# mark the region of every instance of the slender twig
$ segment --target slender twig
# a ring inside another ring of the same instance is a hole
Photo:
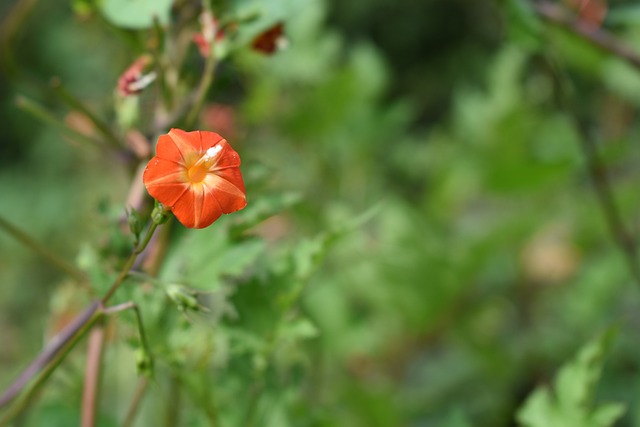
[[[127,277],[136,260],[138,255],[144,251],[159,224],[152,222],[144,238],[131,253],[129,257],[122,268],[120,273],[115,280],[110,288],[106,293],[101,300],[105,305],[112,296],[122,284]]]
[[[131,301],[124,303],[104,309],[105,314],[111,314],[130,309],[134,311],[137,326],[142,348],[146,355],[150,355],[150,349],[143,323],[141,314],[139,308],[137,304]]]
[[[36,253],[44,259],[48,263],[66,273],[79,283],[88,288],[88,280],[85,274],[74,266],[41,244],[27,233],[0,216],[0,228],[12,236],[16,240]]]
[[[173,427],[179,425],[179,414],[181,393],[179,380],[176,375],[172,375],[170,379],[169,388],[169,400],[165,417],[165,423],[164,423],[166,427]]]
[[[636,238],[628,231],[619,208],[616,202],[614,193],[605,162],[599,152],[598,145],[593,133],[585,121],[580,118],[576,108],[569,100],[566,79],[561,70],[555,66],[553,61],[549,61],[554,79],[555,87],[556,101],[560,109],[566,112],[571,120],[579,138],[580,147],[587,164],[587,171],[592,182],[600,208],[605,218],[611,237],[623,253],[631,275],[635,282],[640,288],[640,265],[638,257],[638,250]]]
[[[7,414],[0,421],[0,427],[18,414],[26,407],[32,396],[44,383],[54,370],[64,359],[66,355],[75,345],[83,334],[93,325],[97,318],[104,314],[104,306],[113,294],[125,280],[137,257],[147,246],[158,225],[157,223],[151,223],[146,235],[132,251],[131,255],[125,264],[109,290],[100,300],[95,302],[80,315],[73,320],[61,333],[57,335],[7,390],[0,397],[0,409],[10,403],[28,384],[34,376],[44,369],[43,373],[38,378],[24,398]]]
[[[139,378],[138,383],[125,418],[123,422],[122,427],[131,427],[133,424],[137,415],[143,398],[145,393],[148,388],[149,381],[147,377],[144,376]]]
[[[28,383],[34,375],[44,367],[42,373],[23,395],[19,401],[0,419],[0,426],[5,426],[14,418],[27,408],[33,397],[55,370],[84,335],[102,315],[99,302],[95,302],[79,316],[55,338],[51,341],[47,347],[10,387],[0,398],[0,408],[14,399]]]
[[[71,128],[65,123],[56,117],[38,103],[23,96],[18,96],[16,99],[16,105],[21,109],[31,114],[43,122],[55,127],[72,139],[103,149],[105,149],[104,144],[100,141],[85,135]]]
[[[36,4],[38,0],[17,0],[4,19],[0,24],[0,51],[2,54],[1,62],[8,76],[13,77],[17,72],[17,68],[12,45],[17,34]]]
[[[640,54],[636,52],[628,45],[608,32],[591,24],[579,19],[561,6],[547,1],[538,1],[533,3],[534,8],[539,15],[550,22],[565,28],[585,39],[596,46],[628,62],[637,68],[640,68]]]
[[[592,182],[602,211],[605,217],[611,236],[620,248],[624,255],[628,265],[631,275],[639,287],[640,285],[640,265],[638,262],[638,252],[636,239],[632,235],[627,229],[624,223],[622,216],[615,200],[614,194],[606,166],[599,153],[598,147],[592,133],[583,122],[574,117],[575,127],[579,134],[581,148],[587,162],[588,169],[590,178]]]
[[[195,94],[194,102],[186,118],[186,127],[191,128],[195,123],[199,114],[207,94],[208,90],[212,84],[216,61],[215,55],[213,51],[210,51],[205,60],[205,65],[202,76]],[[203,11],[211,13],[211,8],[209,0],[202,0]]]
[[[88,341],[88,348],[84,383],[81,422],[81,427],[94,427],[95,425],[98,396],[101,373],[101,364],[103,352],[105,331],[104,325],[100,325],[93,328],[90,333]]]
[[[78,335],[87,324],[91,322],[99,307],[99,303],[95,302],[75,319],[57,335],[54,337],[36,359],[31,363],[5,392],[0,398],[0,408],[9,403],[26,385],[35,374],[41,370],[55,358],[68,342]]]
[[[88,108],[85,104],[67,90],[62,84],[61,80],[58,78],[54,78],[49,82],[54,92],[57,95],[72,108],[77,110],[88,118],[109,143],[115,148],[122,148],[119,140],[108,125]]]

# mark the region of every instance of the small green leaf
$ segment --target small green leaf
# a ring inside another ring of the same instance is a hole
[[[624,413],[624,407],[619,404],[606,404],[595,407],[592,401],[592,395],[601,372],[604,357],[617,330],[611,328],[589,343],[579,352],[575,359],[561,369],[554,384],[555,397],[548,388],[543,386],[535,390],[520,409],[517,415],[517,419],[520,425],[527,427],[559,427],[570,426],[593,427],[609,427]]]
[[[142,29],[151,28],[155,18],[161,25],[165,25],[169,22],[170,12],[172,6],[173,0],[104,0],[100,5],[100,9],[105,18],[114,25],[120,27],[130,29]]]

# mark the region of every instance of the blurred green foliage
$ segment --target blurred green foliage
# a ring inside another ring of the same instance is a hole
[[[234,426],[610,426],[638,426],[640,295],[594,194],[573,115],[588,124],[598,143],[624,223],[637,236],[640,174],[636,111],[640,103],[638,70],[571,33],[540,20],[526,1],[278,1],[212,2],[236,18],[264,8],[244,29],[239,39],[250,40],[251,31],[284,19],[290,46],[272,57],[239,50],[220,66],[207,102],[231,106],[236,128],[229,140],[242,156],[249,206],[203,230],[187,230],[176,223],[166,226],[167,252],[154,277],[133,276],[117,294],[117,302],[134,301],[139,305],[156,365],[135,425]],[[151,9],[125,15],[118,2],[20,1],[3,6],[3,78],[0,82],[0,110],[6,127],[0,145],[0,214],[87,273],[99,295],[107,289],[131,243],[121,224],[132,171],[122,157],[81,145],[15,107],[16,95],[27,95],[68,121],[70,109],[53,94],[47,83],[55,75],[90,108],[111,123],[116,121],[113,94],[119,76],[143,50],[154,29]],[[4,233],[0,233],[0,382],[4,389],[38,352],[59,318],[79,312],[91,300],[61,273]],[[138,384],[135,356],[139,343],[134,314],[124,311],[110,322],[99,407],[99,426],[121,425]],[[79,423],[85,350],[82,343],[49,381],[43,394],[14,425],[63,426]],[[637,38],[639,21],[613,0],[605,26],[630,45]],[[195,82],[203,64],[193,45],[184,59],[185,84]],[[148,126],[151,100],[140,97],[138,126]],[[157,2],[160,26],[179,15]],[[563,87],[568,106],[558,105],[559,85]],[[605,331],[614,323],[619,330],[615,339]],[[198,2],[173,2],[197,10]]]

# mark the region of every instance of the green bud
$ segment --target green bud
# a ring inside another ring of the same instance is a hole
[[[169,298],[174,302],[180,311],[186,311],[188,310],[199,311],[203,308],[198,302],[195,291],[187,288],[181,285],[175,284],[171,284],[166,287],[166,293]]]
[[[152,376],[153,368],[153,361],[151,357],[144,349],[141,348],[136,351],[136,364],[137,370],[139,375],[144,375],[148,377]]]
[[[169,216],[170,210],[156,200],[154,208],[151,214],[151,218],[154,223],[159,224],[163,224],[168,220]]]
[[[134,236],[136,242],[138,241],[141,233],[143,231],[144,225],[139,213],[132,207],[128,214],[128,222],[130,230]]]

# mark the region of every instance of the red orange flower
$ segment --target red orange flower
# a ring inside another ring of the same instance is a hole
[[[151,159],[144,172],[143,181],[150,195],[172,211],[182,224],[190,228],[203,228],[209,226],[223,214],[227,214],[246,207],[246,191],[239,167],[241,162],[238,153],[234,151],[225,139],[216,133],[204,131],[187,132],[179,129],[171,129],[168,134],[159,137],[155,156]]]

